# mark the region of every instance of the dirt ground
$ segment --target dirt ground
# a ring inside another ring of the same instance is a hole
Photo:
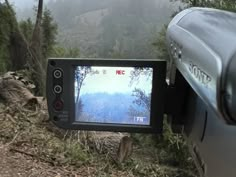
[[[76,172],[68,170],[68,169],[58,167],[54,167],[46,163],[45,163],[38,161],[31,157],[17,152],[13,152],[9,146],[5,144],[0,143],[0,177],[47,177],[58,177],[67,176],[76,177],[85,176],[89,176],[89,169],[87,169],[87,173],[85,168],[85,172],[81,171],[81,174],[76,174]]]
[[[96,171],[96,167],[90,166],[86,166],[75,169],[75,167],[69,167],[71,166],[65,167],[55,166],[48,163],[45,163],[27,155],[17,152],[14,151],[14,148],[7,144],[0,143],[0,177],[92,177],[99,176]],[[120,176],[120,177],[124,176],[135,177],[127,172],[118,171],[115,171],[108,176],[112,176],[110,177]]]
[[[33,176],[57,176],[57,173],[53,170],[49,168],[47,164],[35,161],[32,157],[28,157],[19,153],[11,152],[9,146],[5,144],[1,144],[0,151],[0,159],[1,157],[0,164],[0,176],[3,177],[14,177]]]

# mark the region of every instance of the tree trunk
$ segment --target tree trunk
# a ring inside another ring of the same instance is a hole
[[[45,90],[45,86],[46,70],[45,71],[46,65],[46,60],[42,55],[42,41],[41,32],[42,34],[41,26],[43,10],[43,0],[39,0],[38,3],[38,8],[36,21],[31,41],[31,47],[30,45],[32,57],[31,65],[32,69],[32,78],[35,82],[35,83],[37,90],[37,95],[41,95],[44,94]]]
[[[39,47],[41,44],[41,23],[42,19],[43,7],[43,0],[39,0],[38,4],[38,8],[36,21],[32,36],[32,42],[31,46],[35,47],[33,46],[35,46]]]
[[[27,52],[28,44],[24,41],[22,37],[18,31],[14,31],[11,36],[10,39],[10,47],[9,45],[10,56],[11,62],[9,66],[11,67],[6,69],[10,70],[8,69],[15,70],[20,70],[25,68],[27,64],[27,59],[26,61],[27,56]]]

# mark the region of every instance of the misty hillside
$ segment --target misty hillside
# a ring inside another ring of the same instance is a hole
[[[175,8],[177,9],[178,5],[175,5],[165,0],[151,0],[147,1],[139,0],[88,0],[84,1],[82,0],[78,1],[70,0],[65,1],[61,0],[57,0],[48,2],[48,8],[51,9],[53,15],[59,27],[59,34],[58,41],[65,46],[75,47],[79,47],[82,56],[89,57],[135,58],[155,58],[155,54],[151,46],[158,31],[160,31],[164,24],[167,24]]]
[[[61,47],[72,48],[78,48],[80,51],[80,57],[94,57],[117,58],[156,58],[156,52],[152,45],[152,43],[156,40],[158,32],[162,29],[164,25],[168,23],[172,14],[179,8],[180,4],[179,2],[170,2],[166,0],[149,0],[147,1],[141,0],[67,0],[52,0],[45,3],[45,7],[51,11],[55,21],[58,25],[58,43]],[[26,18],[26,16],[34,16],[30,15],[29,10],[23,10],[24,13],[20,13],[20,18]],[[31,14],[34,12],[31,9]]]
[[[137,116],[142,116],[149,117],[149,113],[145,110],[145,108],[134,103],[135,97],[129,94],[117,93],[113,94],[103,93],[92,93],[94,94],[89,94],[81,95],[81,99],[82,107],[81,111],[83,114],[87,114],[87,116],[86,120],[87,120],[89,115],[90,117],[90,121],[101,122],[132,123],[137,123],[138,122],[134,122],[134,117]],[[76,107],[78,108],[79,106],[77,103]],[[133,112],[130,111],[133,110]]]

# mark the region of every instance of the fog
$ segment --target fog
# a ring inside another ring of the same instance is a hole
[[[167,0],[48,0],[44,2],[44,7],[50,10],[55,21],[58,25],[58,44],[63,47],[76,48],[80,49],[80,57],[94,57],[117,58],[156,58],[156,54],[152,44],[157,37],[159,31],[163,28],[165,24],[168,24],[172,16],[182,5],[179,1],[171,2]],[[20,20],[24,20],[28,18],[34,19],[35,13],[33,9],[34,5],[36,7],[38,1],[32,0],[10,0],[16,10],[17,18]]]
[[[16,9],[22,10],[22,11],[26,9],[31,9],[35,6],[36,6],[38,1],[36,0],[9,0],[9,3],[13,5]],[[47,3],[51,0],[44,0],[45,3]]]

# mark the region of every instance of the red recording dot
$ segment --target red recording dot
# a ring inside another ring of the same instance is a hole
[[[61,100],[57,100],[53,103],[55,104],[53,105],[55,110],[58,111],[62,110],[64,105],[62,101]]]

